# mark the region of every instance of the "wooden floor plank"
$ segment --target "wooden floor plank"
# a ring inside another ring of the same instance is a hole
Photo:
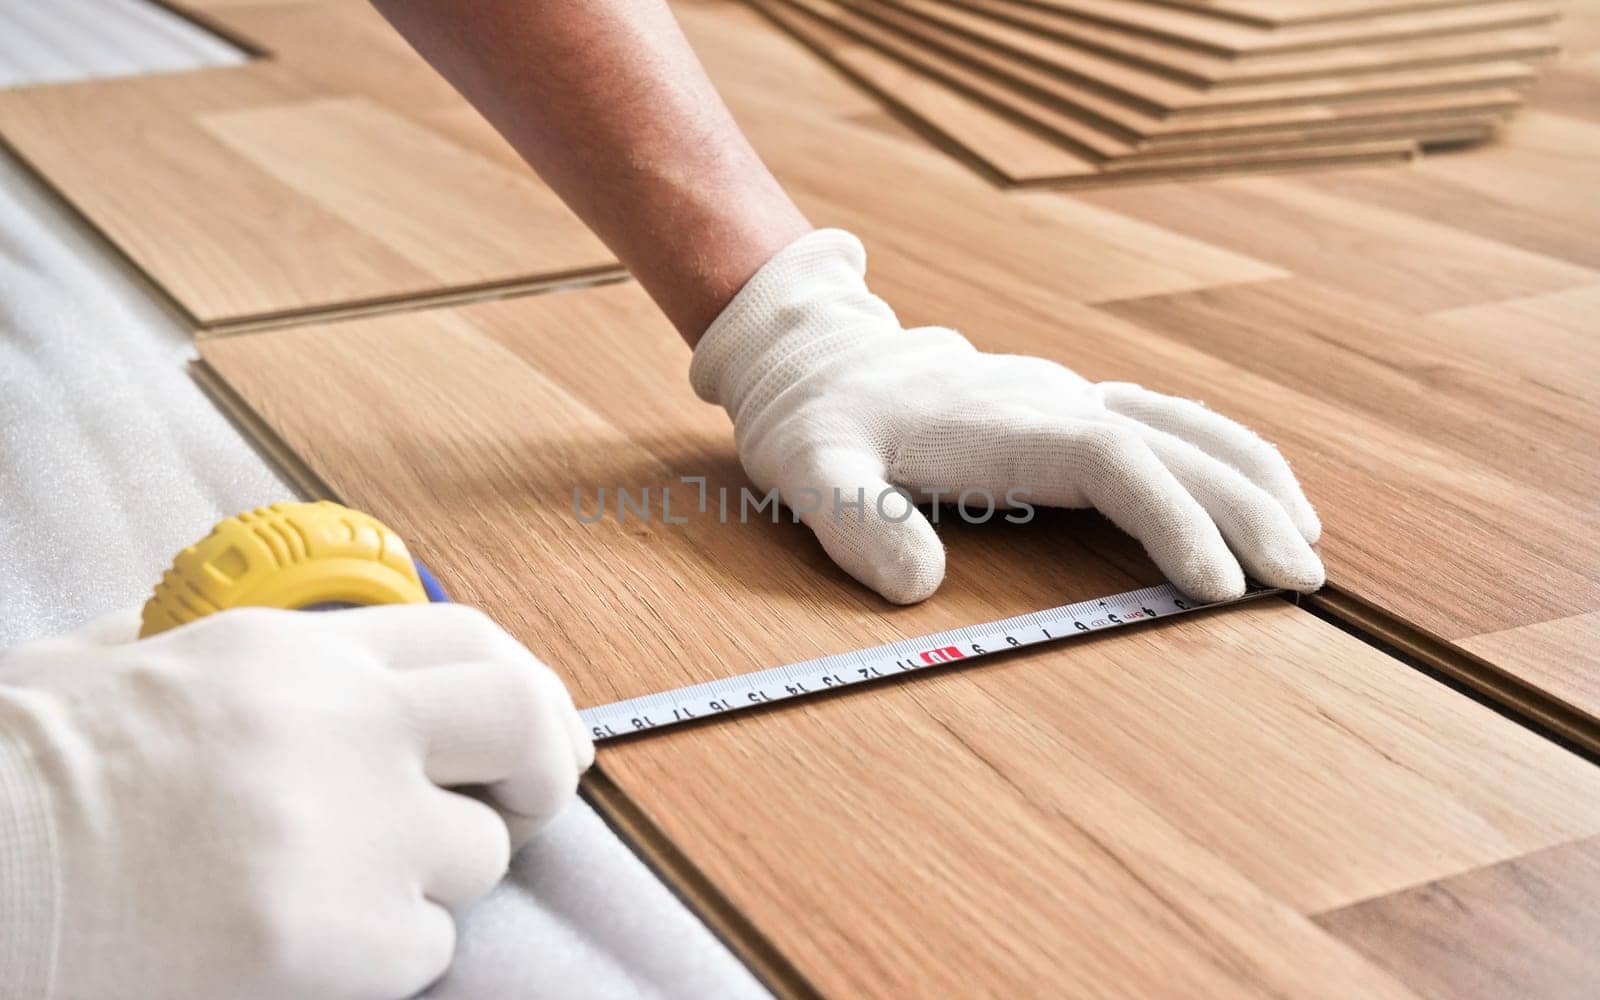
[[[919,14],[909,13],[901,4],[858,0],[831,0],[818,6],[831,11],[842,9],[869,17],[915,42],[960,59],[1015,88],[1022,89],[1070,107],[1089,111],[1143,135],[1159,127],[1141,125],[1141,115],[1162,118],[1243,110],[1308,105],[1385,96],[1436,93],[1469,88],[1526,85],[1534,79],[1530,67],[1517,62],[1495,62],[1298,81],[1289,81],[1205,90],[1184,85],[1022,30],[963,14],[962,9],[929,3],[917,7]],[[988,39],[1002,33],[1009,39],[1010,55],[951,28],[946,22],[959,18],[966,26],[986,25]],[[1019,50],[1048,63],[1048,67],[1014,58]]]
[[[1400,989],[1300,917],[1600,832],[1600,772],[1300,610],[1276,603],[1221,614],[736,719],[605,749],[600,766],[820,989],[845,996],[947,992],[980,979],[999,993],[1149,993],[1181,981],[1190,995],[1398,995]],[[202,342],[203,356],[340,495],[394,524],[461,599],[484,607],[561,671],[583,704],[668,683],[726,673],[1125,587],[1153,578],[1148,561],[1091,515],[1052,515],[1021,529],[944,524],[952,573],[940,595],[917,608],[891,608],[834,570],[804,530],[791,524],[576,523],[571,488],[606,484],[659,489],[681,475],[706,474],[711,486],[742,483],[721,413],[695,400],[681,377],[687,351],[635,286],[614,287]],[[679,487],[674,510],[692,513],[693,487]]]
[[[1337,21],[1272,27],[1232,22],[1196,11],[1137,0],[1026,0],[1080,19],[1142,32],[1150,36],[1226,56],[1274,52],[1289,52],[1427,37],[1491,28],[1550,23],[1559,9],[1552,3],[1536,2],[1475,3],[1463,6],[1382,15],[1353,21]]]
[[[1536,683],[1541,689],[1570,704],[1591,706],[1600,704],[1600,672],[1595,669],[1600,659],[1594,651],[1600,643],[1600,612],[1550,620],[1462,639],[1460,644],[1467,650]]]
[[[1475,0],[1156,0],[1161,4],[1192,9],[1206,13],[1237,19],[1246,23],[1268,26],[1350,20],[1375,15],[1456,7],[1475,2]]]
[[[404,297],[553,280],[618,270],[608,250],[526,169],[469,148],[394,109],[360,97],[335,93],[267,59],[236,68],[0,91],[0,138],[201,325],[245,321]]]
[[[1358,170],[1318,178],[1320,188],[1330,193],[1457,228],[1516,247],[1592,269],[1600,269],[1600,240],[1594,239],[1595,223],[1588,217],[1594,215],[1582,197],[1570,199],[1564,212],[1554,212],[1533,203],[1523,192],[1522,184],[1550,184],[1558,181],[1505,167],[1505,182],[1485,191],[1484,185],[1470,186],[1446,175],[1428,161],[1408,171]],[[1577,195],[1576,184],[1568,191]]]
[[[1162,122],[1078,86],[1072,112],[1031,91],[1011,87],[939,51],[916,46],[873,19],[828,0],[759,0],[758,7],[902,112],[913,117],[923,131],[957,147],[960,154],[1011,183],[1093,184],[1091,164],[1125,178],[1268,169],[1405,157],[1408,142],[1459,142],[1484,136],[1520,101],[1516,92],[1492,89],[1449,95],[1355,101],[1333,105],[1213,113]],[[1055,155],[1039,143],[1041,133],[1065,148]]]
[[[1425,330],[1436,331],[1436,341],[1441,348],[1466,354],[1520,376],[1536,387],[1558,393],[1574,401],[1593,405],[1600,396],[1600,359],[1594,349],[1595,316],[1600,315],[1600,285],[1436,313]]]
[[[1597,272],[1391,209],[1326,193],[1316,181],[1243,177],[1183,186],[1163,185],[1089,193],[1078,197],[1147,221],[1256,256],[1331,287],[1422,313],[1595,284]],[[1250,219],[1250,226],[1237,225],[1238,219]]]
[[[960,154],[977,161],[1008,184],[1025,184],[1096,175],[1099,171],[1097,159],[1068,148],[1061,137],[1049,138],[933,78],[924,75],[827,23],[783,2],[752,0],[754,6],[899,112],[912,118],[918,127],[955,146]]]
[[[948,40],[959,36],[978,45],[968,53],[984,52],[1012,60],[1022,60],[1086,84],[1127,103],[1161,115],[1323,101],[1423,89],[1441,90],[1481,83],[1493,60],[1485,60],[1482,67],[1472,64],[1418,69],[1377,65],[1364,74],[1323,75],[1253,83],[1240,82],[1229,88],[1196,87],[1094,52],[1028,28],[997,21],[937,0],[881,0],[865,6],[850,0],[859,9],[872,10],[908,31],[918,21],[934,30],[923,38]],[[1512,82],[1510,63],[1497,67],[1497,85]]]
[[[1317,916],[1317,923],[1349,942],[1429,1000],[1512,997],[1573,998],[1593,997],[1600,987],[1600,840],[1588,838]]]
[[[1012,91],[944,56],[907,47],[869,20],[846,16],[850,34],[839,29],[815,5],[753,0],[753,5],[928,132],[1009,184],[1068,187],[1133,177],[1169,177],[1240,170],[1406,159],[1420,126],[1412,119],[1393,124],[1354,124],[1347,129],[1328,121],[1297,125],[1274,132],[1246,121],[1230,122],[1224,135],[1177,136],[1143,152],[1078,117],[1029,96]],[[1493,129],[1500,114],[1519,103],[1515,95],[1492,90],[1470,100],[1452,99],[1456,107],[1441,103],[1428,118],[1433,129]]]
[[[1487,363],[1447,353],[1418,316],[1375,308],[1350,297],[1327,294],[1297,280],[1112,305],[1118,316],[1270,380],[1278,397],[1260,408],[1231,383],[1212,390],[1245,420],[1279,442],[1301,444],[1297,467],[1322,507],[1327,533],[1322,549],[1333,581],[1431,632],[1455,640],[1528,622],[1553,619],[1600,608],[1600,551],[1583,498],[1594,495],[1596,470],[1588,444],[1600,423],[1600,407],[1577,405],[1557,394],[1532,392],[1525,379]],[[1191,395],[1199,380],[1184,373],[1162,379]],[[1587,715],[1600,718],[1600,700],[1578,704]],[[1309,412],[1311,398],[1327,406]]]
[[[1082,19],[1023,0],[941,0],[991,19],[1013,25],[1201,87],[1369,72],[1376,68],[1433,66],[1492,59],[1538,59],[1555,52],[1554,36],[1544,24],[1492,27],[1487,30],[1368,41],[1325,48],[1258,53],[1248,52],[1225,56],[1101,22]]]

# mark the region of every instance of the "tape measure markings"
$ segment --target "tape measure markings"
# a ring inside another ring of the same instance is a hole
[[[953,629],[658,692],[581,710],[580,715],[597,743],[711,717],[841,689],[886,678],[983,658],[994,654],[1062,640],[1205,609],[1217,608],[1282,592],[1274,589],[1254,590],[1235,600],[1207,604],[1193,602],[1170,583],[985,623]]]

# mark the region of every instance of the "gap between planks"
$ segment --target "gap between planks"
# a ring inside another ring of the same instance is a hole
[[[1591,754],[1600,755],[1600,725],[1567,703],[1563,703],[1481,657],[1401,619],[1333,583],[1303,600],[1358,636],[1381,647],[1391,647],[1481,695],[1510,718],[1538,732],[1545,729]]]
[[[626,845],[668,886],[686,907],[733,952],[774,995],[785,1000],[820,1000],[822,995],[779,950],[652,821],[646,812],[607,776],[599,761],[580,780],[579,793]],[[284,442],[203,359],[195,359],[188,365],[193,379],[237,430],[303,500],[342,500],[327,482],[301,460]]]

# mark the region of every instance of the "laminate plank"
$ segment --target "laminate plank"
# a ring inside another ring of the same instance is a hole
[[[1387,208],[1325,193],[1316,181],[1245,177],[1177,187],[1172,185],[1098,191],[1078,197],[1173,230],[1251,254],[1340,290],[1423,313],[1596,284],[1594,271]],[[1248,217],[1250,226],[1236,224]]]
[[[1442,348],[1471,356],[1519,376],[1538,388],[1590,405],[1600,401],[1600,354],[1593,349],[1596,316],[1600,314],[1600,287],[1587,287],[1568,291],[1434,313],[1424,330],[1435,331],[1435,340]]]
[[[468,106],[450,84],[428,65],[367,0],[234,0],[221,6],[207,8],[210,17],[220,26],[249,40],[266,53],[265,57],[333,95],[360,95],[409,116]]]
[[[1461,641],[1461,647],[1525,678],[1532,678],[1539,687],[1569,704],[1600,705],[1600,673],[1595,670],[1597,659],[1595,648],[1600,642],[1600,612],[1550,620],[1468,638]]]
[[[939,37],[962,36],[997,54],[1027,62],[1068,77],[1161,116],[1193,111],[1239,109],[1422,90],[1444,90],[1483,83],[1485,75],[1494,76],[1497,86],[1516,80],[1532,81],[1525,66],[1514,71],[1508,62],[1412,69],[1379,65],[1365,73],[1238,83],[1228,88],[1198,87],[1109,58],[1033,30],[990,19],[936,0],[880,0],[870,6],[881,13],[892,7],[939,29]]]
[[[1077,18],[1022,0],[937,0],[987,17],[1197,86],[1219,86],[1367,72],[1382,68],[1412,68],[1498,59],[1535,60],[1552,54],[1556,49],[1553,33],[1540,25],[1377,41],[1319,49],[1221,55],[1099,22]]]
[[[1432,169],[1435,163],[1426,160],[1407,171],[1357,170],[1319,176],[1319,188],[1332,194],[1458,228],[1489,239],[1591,269],[1600,269],[1600,242],[1594,238],[1596,213],[1582,196],[1569,199],[1566,212],[1531,203],[1520,184],[1559,184],[1555,178],[1542,178],[1506,168],[1505,182],[1489,190],[1461,182]],[[1575,185],[1569,193],[1578,195]]]
[[[1186,995],[1404,995],[1404,990],[1302,917],[1600,831],[1600,772],[1289,604],[1250,607],[769,711],[602,749],[600,767],[822,992],[844,995],[934,994],[984,986],[998,995],[1156,994],[1183,982]],[[837,572],[796,525],[574,521],[573,484],[661,488],[682,475],[705,474],[711,487],[742,482],[721,413],[695,400],[681,375],[688,353],[637,288],[627,285],[203,341],[202,356],[338,494],[394,524],[460,599],[484,607],[558,669],[584,704],[643,688],[750,668],[1130,586],[1154,577],[1144,557],[1092,515],[1050,515],[1023,529],[943,523],[952,573],[938,596],[915,608],[890,608]]]
[[[1475,0],[1155,0],[1159,3],[1188,8],[1263,26],[1348,20],[1381,14],[1456,7],[1475,2]]]
[[[1530,648],[1517,656],[1503,642],[1473,638],[1535,623],[1577,618],[1600,609],[1600,520],[1592,503],[1597,487],[1592,443],[1600,426],[1600,406],[1529,380],[1528,364],[1502,367],[1491,352],[1453,350],[1450,332],[1415,316],[1326,292],[1297,279],[1107,306],[1120,317],[1267,381],[1276,391],[1258,395],[1234,375],[1219,383],[1182,369],[1158,376],[1172,391],[1193,395],[1208,382],[1238,416],[1281,444],[1296,446],[1296,468],[1325,517],[1323,552],[1331,581],[1398,617],[1485,659],[1591,721],[1600,719],[1600,691],[1572,679],[1600,675],[1599,645],[1573,643],[1563,658],[1551,659]]]
[[[1423,996],[1438,1000],[1503,997],[1578,998],[1595,996],[1600,987],[1600,840],[1588,838],[1315,917],[1317,922],[1389,970]]]
[[[1009,183],[1065,187],[1124,178],[1173,177],[1239,169],[1286,168],[1409,158],[1420,127],[1405,115],[1392,124],[1387,121],[1388,106],[1378,108],[1379,122],[1313,122],[1275,131],[1260,128],[1249,117],[1228,120],[1222,134],[1176,135],[1145,152],[1052,105],[1007,88],[951,59],[906,44],[871,21],[835,8],[850,33],[835,27],[828,10],[802,0],[787,3],[753,0],[753,5],[933,135]],[[1497,114],[1517,104],[1515,94],[1493,90],[1478,97],[1406,104],[1404,111],[1414,113],[1429,102],[1437,105],[1424,128],[1434,131],[1493,128]]]
[[[1370,376],[1397,408],[1383,418],[1343,404],[1340,393],[1357,393],[1358,355],[1346,349],[1315,354],[1329,367],[1328,379],[1347,388],[1313,395],[1275,381],[1274,359],[1221,360],[1191,342],[1202,326],[1206,336],[1252,344],[1255,331],[1272,329],[1255,311],[1277,299],[1271,315],[1289,315],[1306,298],[1296,329],[1338,330],[1364,311],[1357,299],[1323,294],[1300,280],[1238,286],[1232,299],[1220,289],[1171,297],[1167,302],[1117,304],[1084,311],[1061,303],[1007,311],[950,268],[935,272],[881,256],[876,280],[911,322],[938,322],[964,330],[989,350],[1049,356],[1095,380],[1130,379],[1164,392],[1208,401],[1272,439],[1283,449],[1325,517],[1325,538],[1320,547],[1335,581],[1435,633],[1452,639],[1600,609],[1600,584],[1591,577],[1595,532],[1574,518],[1574,509],[1532,483],[1483,467],[1447,445],[1449,431],[1435,427],[1430,441],[1411,427],[1429,396],[1428,365],[1403,378]],[[1103,310],[1143,307],[1140,323],[1113,317]],[[1418,320],[1401,315],[1389,332],[1397,340]],[[1402,410],[1406,377],[1417,387],[1412,404]],[[1459,366],[1439,366],[1437,381],[1447,385]]]
[[[1080,157],[1098,160],[1103,170],[1146,176],[1267,166],[1280,168],[1335,160],[1394,159],[1407,153],[1398,145],[1376,150],[1370,145],[1483,134],[1520,101],[1514,91],[1484,90],[1452,95],[1355,101],[1333,107],[1317,106],[1208,114],[1162,123],[1083,89],[1077,112],[1070,112],[1030,91],[1011,87],[939,52],[916,46],[869,18],[825,0],[787,0],[787,6],[764,0],[757,5],[846,71],[876,58],[852,41],[863,41],[884,55],[928,76],[924,80],[887,66],[876,73],[887,100],[904,113],[917,116],[923,129],[959,146],[965,156],[981,162],[1014,183],[1084,177],[1081,163],[1068,160],[1066,173],[1055,178],[1032,167],[1027,143],[1006,143],[1003,136],[985,146],[983,133],[996,131],[990,120],[998,115],[1047,134]],[[900,98],[893,91],[934,90],[937,84],[955,100],[931,100],[919,94]],[[788,10],[804,11],[805,17],[777,16]],[[1130,143],[1129,137],[1148,132],[1153,137]],[[1171,161],[1181,153],[1188,163]]]
[[[970,15],[955,7],[904,0],[869,2],[865,0],[830,0],[827,8],[841,7],[868,16],[920,44],[960,59],[1009,85],[1071,107],[1089,110],[1134,129],[1138,120],[1100,105],[1107,104],[1157,118],[1330,102],[1381,96],[1434,93],[1465,88],[1525,85],[1533,81],[1532,69],[1517,62],[1498,62],[1258,84],[1206,90],[1187,86],[1028,31]],[[996,51],[994,42],[1004,38],[1006,50]],[[1025,53],[1030,62],[1018,62],[1017,54]],[[968,35],[982,35],[982,42]]]
[[[358,96],[335,96],[269,60],[241,68],[0,91],[0,138],[203,327],[411,297],[617,272],[614,257],[529,171],[469,148],[390,108]]]
[[[1380,15],[1359,20],[1300,24],[1272,27],[1231,22],[1196,11],[1139,0],[1017,0],[1057,11],[1081,20],[1142,32],[1149,36],[1225,56],[1273,52],[1286,52],[1422,38],[1494,28],[1548,24],[1557,17],[1557,6],[1541,2],[1477,3],[1465,6]]]
[[[1067,148],[1059,138],[1052,140],[956,90],[916,71],[817,18],[785,3],[752,0],[752,5],[900,113],[913,119],[921,130],[929,132],[1010,184],[1025,184],[1098,174],[1098,160]]]
[[[1562,218],[1600,227],[1600,200],[1592,197],[1596,167],[1600,162],[1600,124],[1531,108],[1508,125],[1504,144],[1490,156],[1468,155],[1439,158],[1428,167],[1428,174],[1478,191],[1488,199],[1499,199],[1549,218]],[[1594,98],[1600,102],[1600,86],[1595,87]]]

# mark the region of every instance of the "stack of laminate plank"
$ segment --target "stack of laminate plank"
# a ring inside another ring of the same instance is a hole
[[[1483,140],[1519,105],[1539,59],[1553,52],[1554,6],[1537,0],[1293,0],[749,0],[946,147],[999,182],[1010,185],[1051,185],[1410,157],[1421,148]]]

